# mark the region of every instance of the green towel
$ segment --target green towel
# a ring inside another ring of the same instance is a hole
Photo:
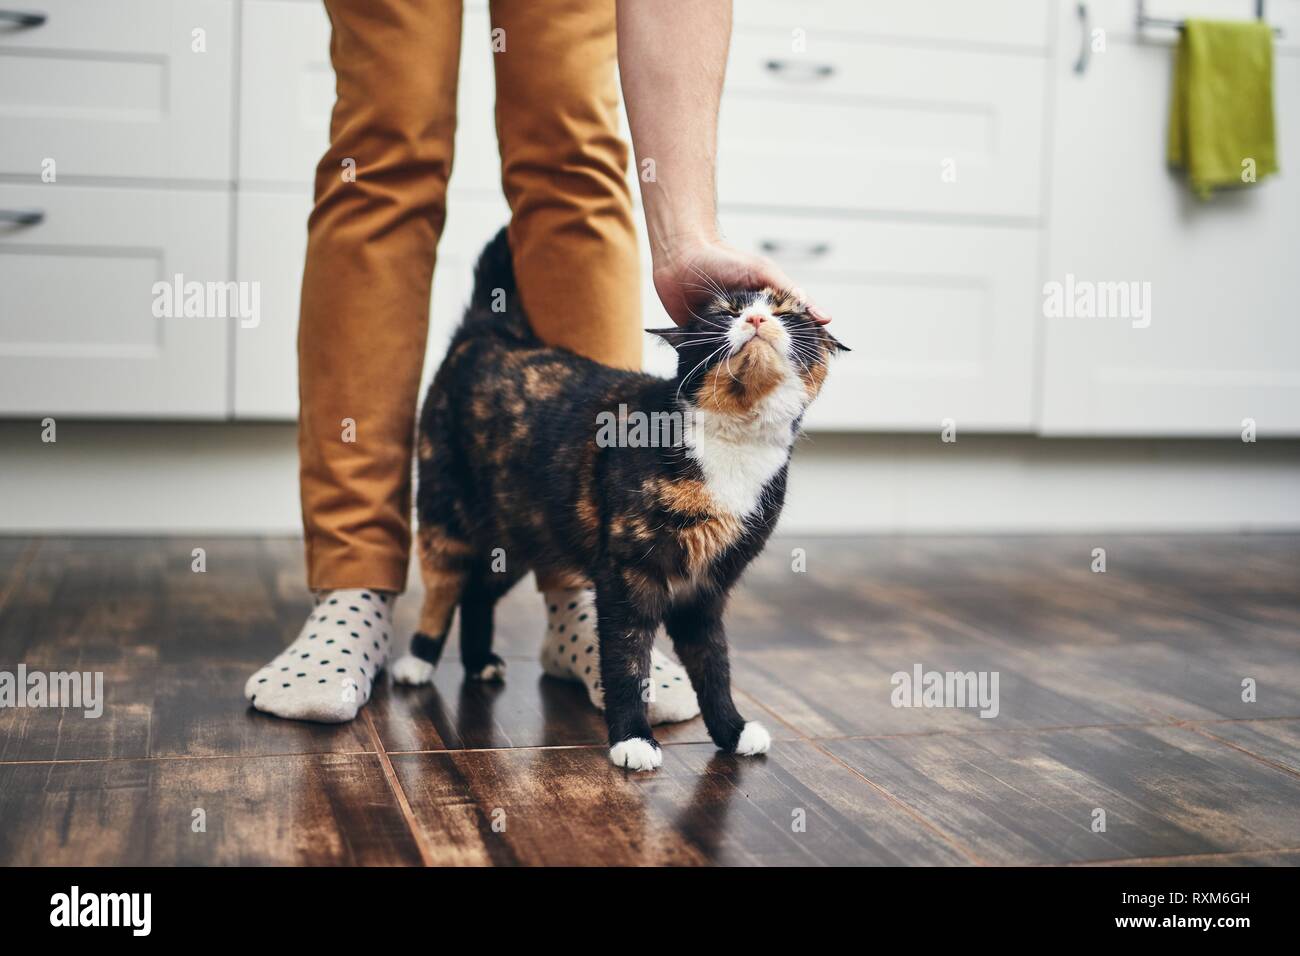
[[[1188,20],[1183,30],[1176,55],[1167,151],[1170,166],[1186,169],[1191,186],[1202,199],[1208,198],[1214,188],[1249,185],[1252,162],[1254,181],[1277,172],[1273,106],[1273,38],[1270,26],[1262,22],[1228,22]]]

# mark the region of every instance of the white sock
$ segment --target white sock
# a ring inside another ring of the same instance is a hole
[[[545,673],[553,677],[582,682],[586,687],[592,704],[599,710],[604,709],[600,677],[599,652],[596,625],[595,595],[593,590],[556,590],[543,593],[549,617],[541,654],[541,662]],[[656,648],[652,652],[653,699],[648,703],[648,719],[652,725],[689,720],[699,713],[698,701],[684,668]]]
[[[395,596],[368,589],[340,589],[319,594],[314,607],[297,639],[276,658],[249,678],[244,693],[256,709],[286,718],[335,723],[349,721],[369,699],[374,679],[387,662],[391,641]]]

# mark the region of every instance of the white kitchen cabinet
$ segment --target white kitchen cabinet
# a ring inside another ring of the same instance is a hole
[[[232,179],[231,137],[234,5],[228,0],[44,0],[34,4],[13,4],[45,16],[43,24],[29,26],[5,25],[0,35],[0,173],[38,178],[51,167],[58,178],[87,176],[226,181]]]
[[[7,414],[134,418],[222,417],[227,409],[228,339],[235,319],[154,315],[155,282],[173,282],[179,273],[188,283],[228,280],[228,197],[225,193],[154,189],[0,184],[0,209],[42,210],[43,220],[31,225],[0,224],[0,408]]]
[[[952,419],[959,430],[1006,431],[1028,430],[1033,422],[1034,311],[1037,301],[1035,282],[1038,232],[1021,228],[897,222],[832,220],[784,215],[731,213],[722,220],[727,238],[738,246],[770,255],[804,284],[834,319],[830,331],[853,350],[835,359],[822,395],[809,413],[808,428],[828,430],[912,430],[938,433],[944,419]]]
[[[1132,14],[1108,3],[1095,11],[1092,23],[1107,30],[1107,50],[1092,55],[1083,74],[1073,71],[1081,30],[1075,3],[1061,2],[1058,20],[1061,55],[1057,60],[1047,261],[1040,285],[1047,283],[1128,283],[1150,290],[1150,322],[1136,311],[1110,318],[1048,318],[1038,303],[1044,334],[1041,429],[1047,435],[1238,436],[1246,418],[1255,420],[1261,437],[1300,434],[1300,325],[1295,304],[1300,298],[1300,274],[1293,261],[1300,244],[1300,183],[1287,158],[1300,156],[1300,56],[1283,45],[1275,59],[1275,105],[1282,173],[1246,190],[1219,194],[1206,204],[1193,197],[1182,175],[1168,170],[1164,161],[1174,32],[1149,29],[1139,38],[1133,31]],[[1282,24],[1300,8],[1294,0],[1275,0],[1267,5],[1271,19]],[[1226,0],[1199,4],[1208,13],[1248,12]],[[1159,15],[1177,15],[1167,2]]]
[[[1040,212],[1043,157],[1043,124],[1047,59],[1044,54],[958,49],[945,45],[906,45],[861,39],[842,39],[838,33],[811,33],[805,50],[795,53],[788,30],[738,30],[733,39],[719,128],[719,199],[725,205],[782,206],[824,210],[1002,216],[1034,219]]]

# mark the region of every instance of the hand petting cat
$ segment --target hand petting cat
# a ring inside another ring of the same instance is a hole
[[[678,326],[687,324],[698,307],[712,299],[722,289],[761,289],[767,287],[777,290],[793,292],[801,298],[805,298],[795,284],[778,265],[766,258],[739,250],[718,239],[693,241],[670,249],[661,247],[656,252],[653,267],[653,279],[656,291],[668,314]],[[831,321],[831,317],[805,299],[808,312],[818,324],[825,325]]]
[[[715,183],[718,111],[731,33],[731,2],[698,4],[687,0],[619,0],[617,21],[620,76],[636,155],[656,290],[674,323],[682,326],[720,291],[771,289],[796,295],[816,324],[825,325],[831,318],[811,303],[777,265],[764,257],[733,248],[718,238]]]

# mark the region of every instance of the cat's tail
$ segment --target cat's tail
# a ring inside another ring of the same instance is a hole
[[[474,283],[470,306],[466,315],[466,324],[490,323],[495,330],[530,343],[537,341],[528,322],[519,299],[506,227],[502,227],[481,253],[474,271]]]

